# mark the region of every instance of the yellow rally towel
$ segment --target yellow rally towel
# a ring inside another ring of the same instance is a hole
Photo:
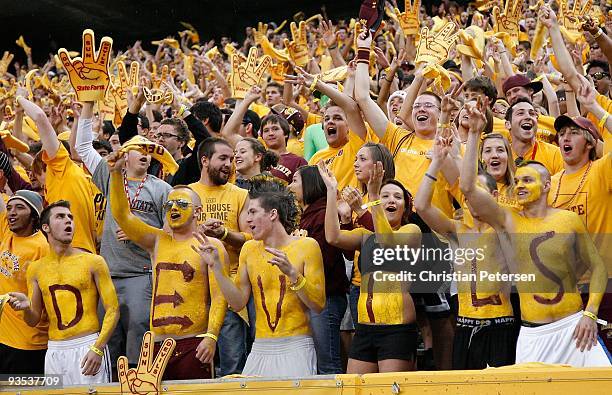
[[[143,136],[137,135],[122,145],[120,152],[125,153],[131,150],[136,149],[142,150],[157,160],[162,164],[165,173],[174,175],[178,169],[178,165],[174,159],[164,147],[149,140]]]
[[[20,152],[25,153],[29,151],[29,146],[20,140],[16,138],[7,130],[0,130],[0,136],[6,147],[10,149],[14,149]]]

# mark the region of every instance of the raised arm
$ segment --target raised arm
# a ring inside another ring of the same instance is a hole
[[[93,268],[92,273],[104,308],[105,314],[101,327],[99,336],[94,346],[102,350],[108,342],[112,333],[113,333],[119,318],[119,313],[118,300],[108,267],[104,259],[100,257],[96,262]]]
[[[94,173],[97,167],[103,159],[97,151],[92,147],[93,135],[93,102],[84,102],[80,117],[78,123],[76,141],[76,151],[90,173]]]
[[[112,153],[108,160],[108,164],[111,170],[110,185],[110,202],[112,210],[112,214],[118,225],[128,237],[131,240],[150,253],[154,252],[154,249],[157,237],[163,234],[163,230],[157,228],[149,225],[142,221],[131,212],[128,200],[126,195],[123,177],[121,171],[125,160],[120,153]]]
[[[221,131],[221,135],[225,139],[234,147],[244,137],[237,133],[243,120],[244,116],[252,103],[258,100],[261,96],[261,87],[254,85],[247,93],[242,101],[236,105],[235,109]]]
[[[432,199],[437,177],[442,165],[446,158],[451,144],[448,140],[448,136],[437,136],[433,150],[432,160],[430,165],[422,180],[415,198],[414,203],[416,211],[431,229],[438,233],[456,238],[456,230],[454,221],[447,217],[442,211],[432,204]]]
[[[319,171],[327,187],[327,198],[324,229],[326,242],[331,245],[347,251],[352,251],[359,250],[362,242],[362,236],[352,231],[344,231],[340,229],[340,224],[338,219],[337,196],[337,181],[332,173],[325,165],[323,161],[318,162]]]
[[[470,118],[470,126],[467,144],[460,176],[460,189],[470,203],[470,208],[474,217],[479,217],[485,222],[491,225],[495,230],[502,229],[505,223],[505,212],[498,204],[492,195],[482,188],[476,185],[477,178],[478,156],[478,149],[481,133],[486,123],[486,119],[484,115],[484,105],[479,98],[477,110],[471,103],[467,104],[468,115]]]
[[[36,124],[43,147],[50,159],[54,158],[59,148],[60,143],[57,137],[57,135],[46,115],[42,109],[35,104],[28,100],[24,95],[28,93],[23,88],[19,88],[16,97],[19,104],[23,107],[25,114],[31,118]]]
[[[354,96],[367,122],[380,139],[384,136],[389,121],[382,109],[378,105],[370,96],[369,56],[372,39],[368,31],[359,35],[357,42],[358,47],[357,66],[355,81]]]
[[[612,40],[607,33],[602,30],[593,20],[590,16],[587,16],[582,26],[582,29],[589,32],[593,37],[598,45],[599,45],[602,52],[606,57],[608,63],[612,65]],[[607,32],[610,33],[610,31]]]

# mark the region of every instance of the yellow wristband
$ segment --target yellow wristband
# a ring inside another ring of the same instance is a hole
[[[93,345],[92,345],[88,348],[96,354],[101,357],[105,356],[104,355],[103,351],[102,351]]]
[[[313,82],[310,86],[309,89],[311,92],[315,90],[317,82],[318,82],[319,78],[318,74],[316,77],[315,75]]]
[[[590,312],[585,310],[584,312],[583,310],[583,316],[585,316],[591,319],[596,322],[597,322],[598,319],[596,315]]]
[[[600,27],[597,32],[593,35],[592,34],[593,39],[597,39],[598,38],[603,34],[603,31]]]
[[[206,333],[202,336],[205,337],[206,337],[211,339],[215,341],[216,342],[218,341],[218,337],[215,335],[211,333]]]
[[[187,109],[187,106],[183,104],[180,107],[180,108],[177,114],[177,117],[182,117],[182,116]]]
[[[225,229],[223,236],[219,239],[222,241],[225,240],[225,239],[227,236],[229,232],[228,228],[227,227],[223,228]]]
[[[363,204],[361,207],[361,209],[365,210],[371,207],[381,204],[381,200],[379,199],[377,200]]]
[[[303,288],[306,284],[306,279],[303,275],[301,279],[296,285],[291,285],[289,288],[293,291],[298,291]]]
[[[606,113],[600,120],[598,124],[598,126],[600,129],[604,128],[605,125],[608,118],[609,118],[610,114],[606,112]]]

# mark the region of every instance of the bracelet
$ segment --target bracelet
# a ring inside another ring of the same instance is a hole
[[[609,118],[610,114],[606,112],[606,113],[600,120],[598,124],[598,126],[600,129],[604,128],[605,125],[608,118]]]
[[[216,342],[218,341],[218,337],[215,335],[211,333],[205,333],[202,337],[210,338],[211,339],[215,341]]]
[[[451,123],[447,122],[448,123],[442,123],[444,124],[438,123],[437,126],[439,128],[447,128],[451,127]]]
[[[187,106],[183,104],[180,107],[180,108],[177,114],[177,117],[182,117],[183,113],[187,110]]]
[[[225,239],[228,235],[229,231],[227,227],[223,228],[225,229],[223,236],[218,240],[222,240],[221,241],[225,240]]]
[[[289,289],[290,288],[293,291],[298,291],[303,288],[306,284],[306,279],[303,275],[301,279],[296,285],[290,285]]]
[[[311,92],[315,90],[317,82],[319,81],[319,76],[317,76],[319,75],[315,76],[313,82],[310,86],[309,89]]]
[[[585,310],[584,312],[583,310],[583,316],[585,316],[591,319],[596,322],[597,322],[598,319],[596,315],[590,312]]]
[[[338,45],[337,44],[327,47],[328,50],[332,50],[338,48]]]
[[[370,207],[376,206],[381,204],[381,200],[380,199],[366,203],[361,206],[361,209],[364,210],[368,209]]]
[[[433,176],[426,172],[424,175],[429,178],[435,182],[437,182],[438,181],[436,177]]]
[[[92,351],[99,356],[102,357],[104,356],[104,352],[99,349],[93,345],[92,345],[88,348]]]
[[[600,37],[603,33],[603,30],[600,28],[598,28],[598,30],[593,36],[594,39],[596,39]]]

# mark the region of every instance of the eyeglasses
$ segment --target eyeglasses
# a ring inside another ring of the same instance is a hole
[[[163,139],[178,138],[178,135],[173,134],[169,133],[159,133],[154,136],[158,139],[164,138]]]
[[[595,80],[600,80],[607,77],[608,79],[610,76],[610,74],[605,72],[598,72],[591,74],[591,77]]]
[[[424,109],[439,108],[437,105],[430,103],[421,103],[423,104],[417,103],[412,106],[413,109],[426,108]]]
[[[187,209],[189,206],[193,206],[193,203],[190,202],[184,199],[173,199],[175,200],[170,200],[166,201],[163,205],[163,209],[166,210],[170,210],[175,203],[179,208],[183,209]]]

